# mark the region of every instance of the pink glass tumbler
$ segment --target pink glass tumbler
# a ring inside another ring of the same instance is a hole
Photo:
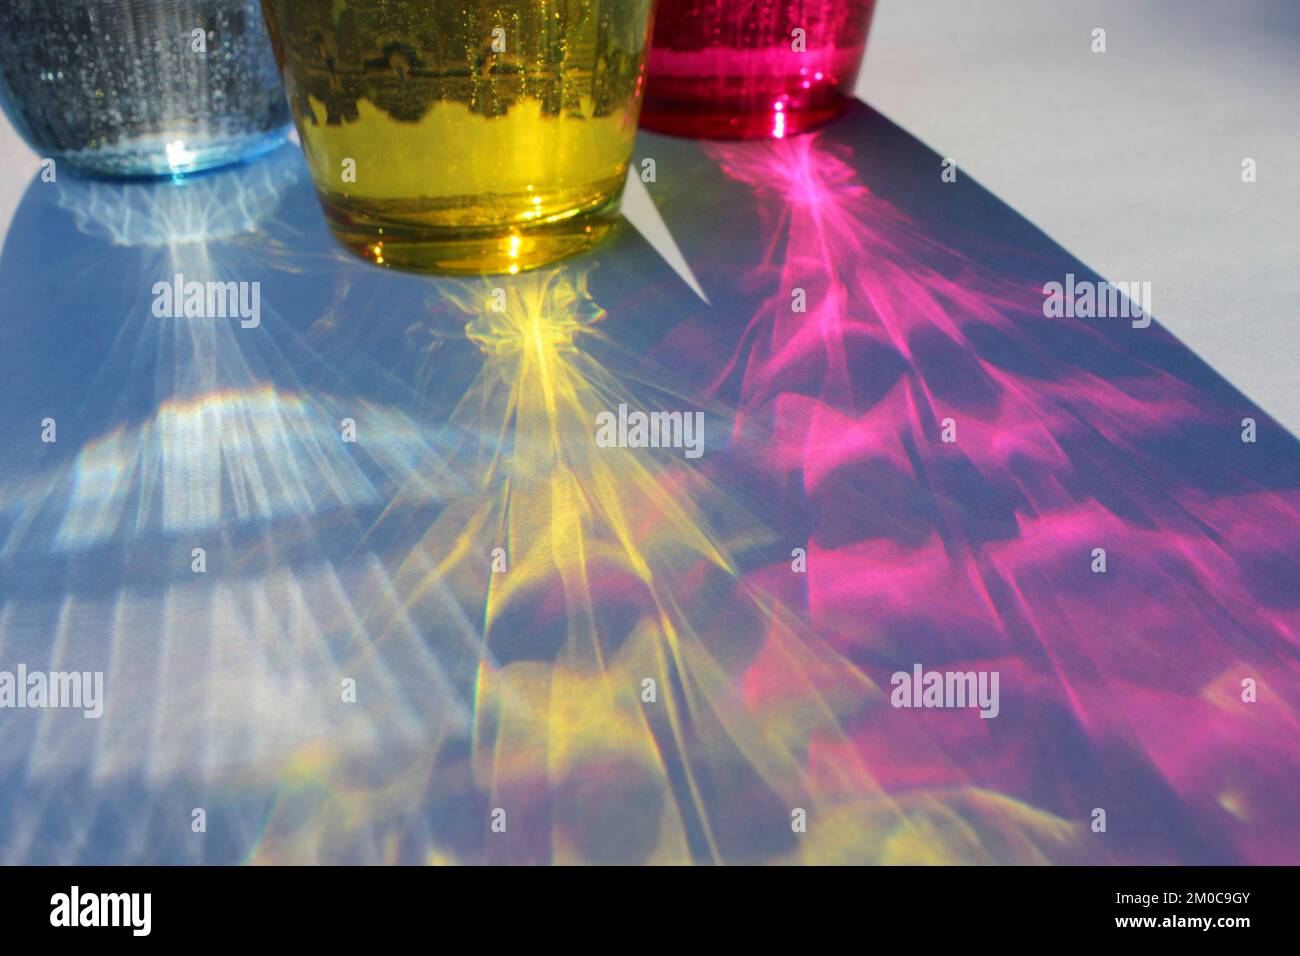
[[[837,115],[851,100],[876,0],[659,0],[647,70],[647,82],[640,124],[649,129],[679,135],[715,138],[780,138],[815,127]]]

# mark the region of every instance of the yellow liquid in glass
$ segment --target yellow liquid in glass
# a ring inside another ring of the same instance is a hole
[[[473,273],[510,272],[543,264],[595,245],[613,226],[635,137],[651,0],[262,0],[307,159],[331,228],[345,247],[380,264],[414,269]]]

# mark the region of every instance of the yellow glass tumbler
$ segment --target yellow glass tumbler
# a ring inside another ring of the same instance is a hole
[[[476,274],[520,271],[588,249],[600,241],[615,223],[637,126],[653,0],[261,0],[309,168],[331,229],[344,247],[376,263],[404,269]]]

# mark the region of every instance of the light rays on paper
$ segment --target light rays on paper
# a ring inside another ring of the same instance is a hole
[[[112,262],[119,274],[100,300],[84,301],[85,290],[25,279],[8,290],[59,314],[63,323],[108,324],[116,331],[89,376],[64,388],[80,401],[80,415],[59,413],[59,445],[73,450],[33,469],[7,470],[0,482],[0,559],[6,568],[0,602],[0,661],[58,670],[101,671],[106,685],[104,713],[98,720],[59,710],[8,711],[0,727],[0,826],[3,862],[238,862],[266,833],[270,787],[296,794],[344,763],[355,773],[377,775],[397,754],[426,755],[448,734],[468,732],[471,701],[457,697],[449,675],[451,652],[433,655],[416,629],[393,626],[399,604],[385,563],[363,540],[369,521],[402,489],[406,506],[416,510],[457,492],[419,419],[380,400],[305,387],[295,373],[316,360],[309,345],[280,319],[275,296],[264,298],[261,327],[243,329],[236,318],[158,316],[151,306],[152,283],[179,273],[196,280],[248,281],[269,252],[255,237],[299,174],[284,158],[180,183],[59,183],[57,206],[74,218],[79,239],[58,264],[75,277]],[[360,419],[365,441],[346,445],[339,434],[343,418]],[[386,622],[382,649],[368,634],[361,605]],[[350,707],[342,701],[345,680],[362,685],[368,707]],[[192,808],[209,814],[210,838],[188,830]],[[448,602],[438,616],[470,628],[462,610]],[[30,310],[23,310],[27,337],[45,334]],[[207,570],[193,573],[191,548],[205,550]],[[86,422],[114,422],[107,430],[85,436]]]
[[[405,277],[346,271],[305,337],[271,306],[260,334],[221,322],[153,318],[139,297],[95,383],[135,382],[102,430],[74,439],[73,453],[0,479],[5,588],[0,606],[0,661],[106,671],[105,718],[31,711],[0,726],[4,862],[877,863],[1273,862],[1287,860],[1296,768],[1296,499],[1281,457],[1272,474],[1239,458],[1234,399],[1157,327],[1126,333],[1044,319],[1037,286],[894,207],[830,134],[706,149],[733,191],[753,198],[768,249],[738,278],[694,264],[715,302],[730,304],[733,279],[757,305],[741,336],[691,325],[730,319],[691,300],[666,271],[627,298],[682,294],[695,319],[661,308],[643,340],[596,280],[631,276],[597,260],[499,279],[402,285]],[[165,196],[122,205],[99,196],[80,229],[100,249],[144,250],[146,274],[245,279],[268,221],[252,207],[156,212]],[[889,674],[914,664],[1001,672],[1001,714],[890,708]],[[600,447],[596,416],[622,406],[705,413],[705,456],[688,460],[680,449]],[[411,349],[424,350],[423,381],[408,363],[398,402],[372,385]],[[205,242],[183,224],[228,217],[228,238]],[[171,226],[172,241],[141,242],[136,213]],[[207,575],[188,572],[188,548],[209,539]],[[1258,678],[1262,704],[1242,708],[1240,677]],[[1111,835],[1088,831],[1094,806],[1111,811]],[[344,416],[364,425],[355,447],[338,440]],[[188,832],[187,814],[208,808],[207,837]],[[1112,570],[1093,576],[1089,553],[1106,546]],[[790,569],[792,547],[807,547],[807,574]],[[955,419],[958,441],[938,441],[942,419]],[[85,403],[118,401],[96,385]]]

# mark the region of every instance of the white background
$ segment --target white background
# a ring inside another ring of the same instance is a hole
[[[1155,318],[1292,432],[1300,434],[1300,14],[1298,0],[880,0],[857,93],[862,99],[946,156],[1106,279],[1151,281]],[[1257,159],[1258,182],[1241,183],[1241,160]],[[1108,53],[1091,53],[1092,29],[1106,29]]]

